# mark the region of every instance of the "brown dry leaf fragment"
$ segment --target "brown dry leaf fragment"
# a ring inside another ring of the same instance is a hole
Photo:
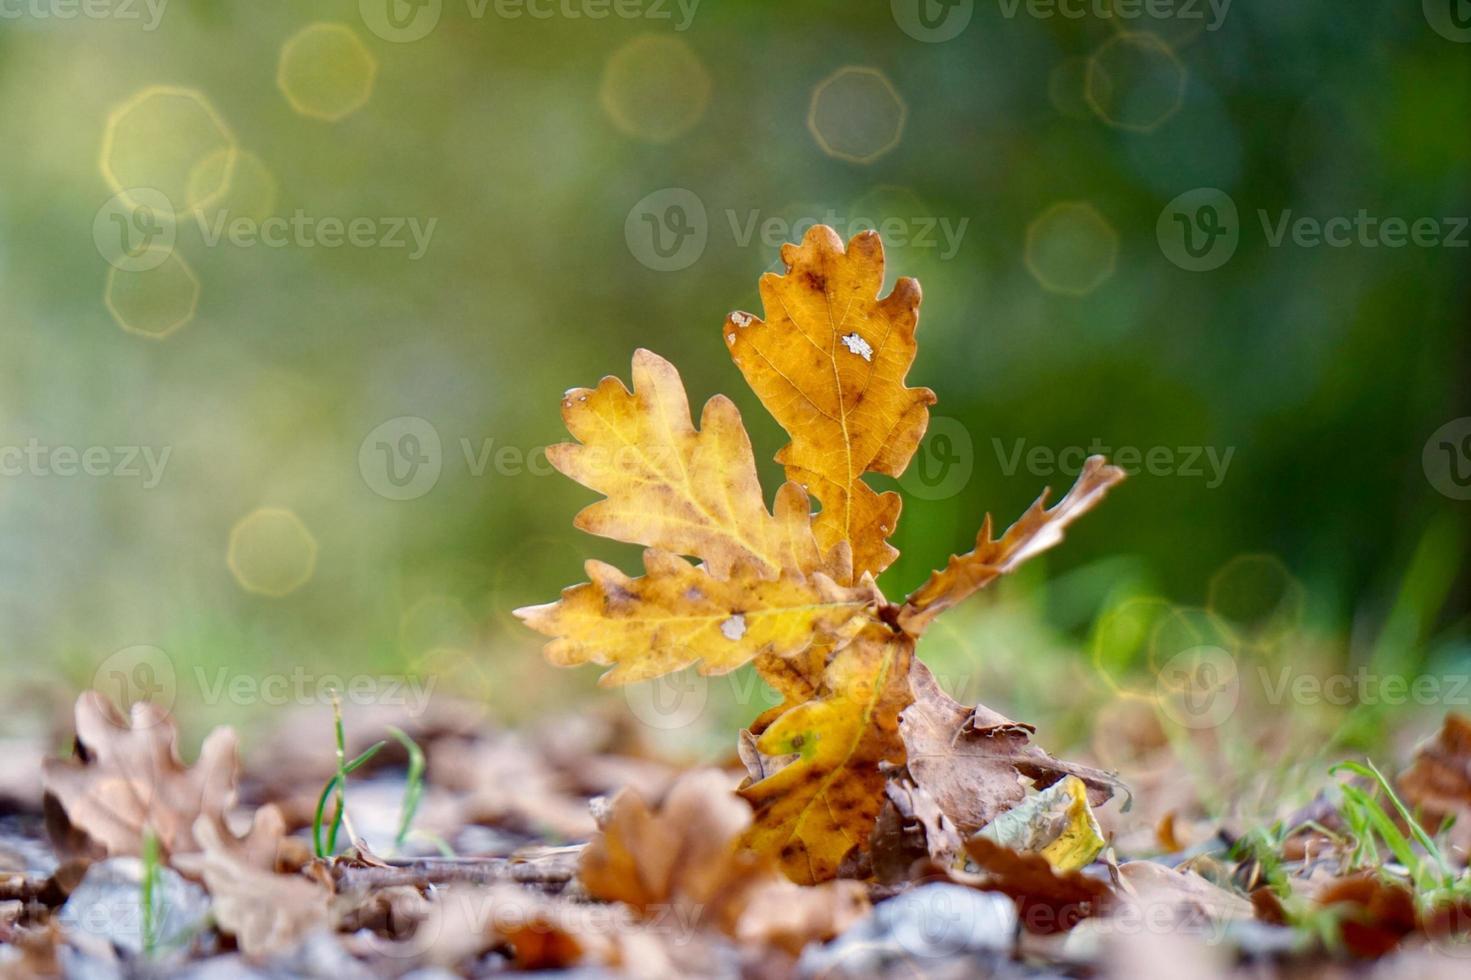
[[[788,272],[764,274],[759,283],[765,320],[743,313],[730,313],[722,329],[728,348],[755,393],[792,439],[777,457],[790,479],[805,486],[823,505],[813,527],[823,551],[845,541],[851,546],[855,574],[882,572],[898,554],[886,541],[897,525],[902,502],[896,492],[876,493],[861,480],[866,472],[899,477],[906,468],[926,428],[934,393],[926,388],[907,388],[904,380],[917,352],[915,333],[921,295],[917,281],[902,277],[888,296],[879,299],[884,273],[883,245],[875,231],[856,234],[846,248],[834,230],[818,224],[809,230],[800,245],[784,244],[781,255]]]
[[[861,618],[881,598],[869,580],[856,587],[840,587],[819,571],[808,580],[791,578],[767,579],[741,573],[723,581],[674,554],[648,549],[643,556],[647,575],[633,579],[604,562],[590,561],[585,566],[591,582],[565,589],[559,602],[519,609],[516,614],[531,628],[555,638],[545,646],[546,658],[561,667],[592,663],[614,666],[600,680],[607,686],[650,679],[698,663],[701,674],[722,674],[735,669],[757,656],[780,659],[799,655],[820,639],[842,643],[861,627]]]
[[[226,812],[234,804],[237,774],[236,735],[228,728],[216,728],[204,739],[197,764],[187,768],[178,756],[176,725],[161,708],[143,701],[132,706],[131,717],[126,720],[102,694],[91,690],[79,696],[75,710],[78,760],[46,760],[43,771],[43,786],[58,802],[69,826],[53,826],[53,836],[67,839],[69,830],[80,830],[109,856],[139,855],[145,827],[151,830],[168,857],[197,852],[200,848],[193,832],[200,817],[223,829]],[[269,810],[255,824],[246,838],[232,845],[257,866],[271,866],[283,830],[279,814]]]
[[[212,898],[214,917],[221,930],[234,936],[244,956],[257,959],[288,949],[313,932],[329,927],[332,892],[317,882],[302,875],[285,875],[263,870],[244,862],[208,819],[200,818],[192,830],[203,849],[203,856],[197,859],[198,870]]]
[[[1447,819],[1456,818],[1450,833],[1452,844],[1463,864],[1471,855],[1471,718],[1452,712],[1447,714],[1442,727],[1435,737],[1419,747],[1412,764],[1397,780],[1398,788],[1407,804],[1418,811],[1422,823],[1431,828],[1440,827]]]
[[[520,886],[507,884],[484,886],[454,885],[438,890],[426,917],[392,955],[402,960],[411,959],[476,976],[485,970],[475,962],[493,949],[508,953],[515,969],[523,971],[577,967],[606,967],[628,976],[664,978],[735,973],[733,966],[721,971],[722,951],[703,940],[690,923],[678,921],[640,922],[624,906],[577,903],[542,895]],[[385,949],[381,940],[372,945],[377,952]]]
[[[1318,904],[1325,908],[1336,908],[1341,914],[1339,922],[1340,934],[1346,948],[1357,957],[1375,959],[1394,951],[1403,939],[1416,931],[1417,921],[1413,895],[1408,888],[1387,881],[1379,875],[1370,871],[1339,879],[1317,896]]]
[[[726,579],[738,565],[751,566],[763,577],[774,578],[784,571],[799,576],[822,565],[810,529],[810,516],[804,493],[795,487],[779,496],[776,516],[767,513],[750,443],[737,409],[729,399],[718,395],[705,404],[698,432],[691,423],[688,399],[676,368],[654,353],[641,349],[634,354],[632,393],[616,377],[607,377],[594,389],[573,389],[563,399],[563,416],[570,433],[580,441],[549,447],[548,458],[559,471],[607,498],[585,508],[575,519],[576,526],[589,533],[701,559],[715,578]]]
[[[880,883],[897,884],[913,880],[917,864],[928,862],[947,868],[954,866],[963,850],[961,837],[930,794],[913,782],[906,770],[891,773],[885,789],[887,799],[876,821],[871,840],[871,863],[875,877]]]
[[[1119,898],[1139,906],[1146,922],[1159,923],[1161,927],[1205,931],[1224,921],[1251,919],[1254,911],[1253,901],[1214,884],[1195,872],[1175,869],[1156,862],[1139,860],[1127,862],[1118,867],[1119,877],[1124,886]]]
[[[697,770],[679,777],[656,812],[636,794],[625,790],[613,801],[602,831],[585,849],[579,873],[584,886],[593,897],[627,904],[649,922],[668,918],[671,914],[686,923],[720,931],[743,942],[777,946],[795,956],[809,941],[830,939],[869,911],[865,890],[855,882],[833,882],[815,887],[800,887],[782,877],[769,857],[743,848],[741,838],[753,820],[750,807],[733,792],[729,775],[715,770]]]
[[[998,539],[992,539],[992,521],[989,514],[985,517],[973,551],[951,558],[944,569],[933,572],[928,581],[908,598],[898,618],[904,629],[916,636],[922,634],[936,616],[1025,562],[1059,543],[1067,526],[1102,500],[1108,489],[1126,478],[1123,469],[1107,464],[1102,455],[1088,458],[1072,489],[1051,509],[1045,507],[1050,492],[1045,490],[1024,514]]]
[[[797,882],[809,884],[834,878],[850,851],[866,852],[874,822],[883,804],[886,778],[881,763],[903,764],[905,748],[899,737],[899,715],[911,702],[908,673],[913,657],[913,639],[874,623],[837,654],[825,670],[818,696],[779,715],[754,743],[760,760],[740,792],[756,809],[755,823],[746,836],[747,845],[759,852],[776,856],[787,875]]]
[[[1069,930],[1082,920],[1103,911],[1113,894],[1105,883],[1077,872],[1056,873],[1042,855],[1019,853],[981,837],[973,837],[964,844],[969,857],[981,870],[982,874],[974,878],[966,875],[952,876],[982,889],[1006,894],[1016,903],[1021,923],[1028,931],[1045,935]]]
[[[974,833],[1025,798],[1026,790],[1019,777],[1026,776],[1042,789],[1069,775],[1077,776],[1088,788],[1088,802],[1097,807],[1111,797],[1118,783],[1109,773],[1056,759],[1030,741],[1034,727],[1012,721],[982,705],[967,708],[944,692],[925,664],[915,661],[908,675],[914,702],[903,712],[899,727],[907,753],[907,767],[915,782],[927,790],[964,835]]]

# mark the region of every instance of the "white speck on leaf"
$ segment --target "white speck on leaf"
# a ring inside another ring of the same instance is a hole
[[[849,351],[862,357],[866,361],[873,361],[873,350],[870,344],[855,332],[840,338],[841,342]]]
[[[738,613],[730,617],[721,624],[720,629],[723,636],[733,642],[738,641],[744,637],[747,628],[744,615]]]
[[[737,311],[731,313],[729,318],[734,325],[740,328],[748,326],[752,321],[753,317],[749,314],[744,312]]]

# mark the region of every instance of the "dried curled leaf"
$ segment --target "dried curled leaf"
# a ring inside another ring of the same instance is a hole
[[[799,577],[820,564],[805,501],[797,488],[784,495],[775,517],[766,510],[749,439],[735,405],[723,396],[715,396],[705,406],[698,431],[692,426],[688,399],[676,368],[659,356],[642,348],[634,354],[631,393],[616,377],[607,377],[594,389],[573,389],[563,399],[563,417],[570,433],[580,441],[549,447],[548,459],[562,473],[606,497],[577,514],[576,526],[593,534],[701,559],[714,577],[724,579],[738,566],[752,567],[762,577],[773,578],[784,571]]]
[[[559,602],[517,610],[520,617],[533,629],[555,638],[545,647],[548,660],[564,667],[588,662],[614,666],[601,680],[610,685],[649,679],[700,662],[701,674],[721,674],[735,669],[757,656],[788,658],[800,654],[820,638],[842,643],[860,628],[867,612],[879,599],[870,581],[855,587],[841,587],[819,571],[808,579],[768,579],[741,574],[723,581],[677,556],[651,549],[644,556],[646,575],[632,579],[611,565],[590,560],[585,567],[591,582],[565,589]]]
[[[716,770],[698,770],[684,775],[674,784],[656,812],[635,793],[625,790],[613,801],[601,834],[590,842],[581,859],[580,878],[593,897],[625,902],[646,919],[657,919],[671,913],[749,943],[775,945],[795,955],[810,941],[831,939],[869,911],[865,889],[856,882],[833,882],[814,888],[801,888],[782,877],[769,857],[741,848],[739,839],[752,821],[751,808],[732,792],[728,776]]]
[[[998,539],[992,539],[992,518],[987,514],[978,535],[976,549],[963,555],[952,556],[945,569],[934,572],[926,583],[908,598],[900,614],[900,622],[905,630],[915,635],[921,634],[936,616],[1031,558],[1059,544],[1067,526],[1102,500],[1108,489],[1125,478],[1124,470],[1107,464],[1103,456],[1093,456],[1087,460],[1072,489],[1051,509],[1045,507],[1049,492],[1045,490],[1024,514]]]
[[[856,574],[879,573],[898,556],[887,540],[897,526],[902,501],[895,492],[876,493],[861,480],[864,473],[901,476],[923,436],[935,395],[927,388],[906,388],[904,379],[917,353],[915,334],[921,294],[917,281],[902,277],[888,296],[879,299],[884,273],[883,245],[876,231],[857,234],[845,248],[835,231],[822,225],[811,227],[800,245],[783,245],[784,275],[767,273],[759,284],[766,319],[732,312],[722,327],[728,348],[755,393],[792,440],[777,456],[789,478],[805,486],[823,505],[813,527],[823,550],[845,541],[851,546]]]
[[[206,818],[199,819],[193,831],[204,853],[196,859],[200,874],[212,897],[214,916],[222,931],[233,934],[246,957],[261,958],[291,947],[313,932],[329,928],[331,890],[301,874],[278,874],[243,861],[238,849]]]
[[[751,774],[740,792],[756,809],[755,823],[746,836],[747,845],[760,852],[777,855],[783,870],[798,883],[815,883],[835,877],[851,851],[866,851],[874,822],[884,802],[885,775],[880,765],[904,762],[904,747],[899,737],[899,716],[911,700],[907,676],[913,657],[913,640],[880,624],[873,624],[836,654],[826,670],[817,697],[783,712],[754,742],[743,745],[743,758]]]
[[[1106,843],[1089,805],[1086,785],[1077,777],[1069,775],[1002,814],[980,831],[980,836],[1017,851],[1040,854],[1056,872],[1079,870],[1094,860]]]
[[[1022,776],[1045,788],[1069,775],[1078,777],[1087,788],[1088,801],[1097,806],[1111,797],[1118,783],[1109,773],[1056,759],[1029,741],[1034,727],[1012,721],[981,705],[966,707],[945,693],[926,666],[916,661],[908,674],[914,702],[903,713],[899,727],[907,754],[907,766],[915,782],[928,791],[963,834],[973,834],[1026,798]]]
[[[81,832],[108,856],[141,854],[144,831],[150,829],[169,858],[201,850],[194,832],[199,819],[223,829],[226,811],[234,804],[238,766],[235,734],[230,728],[216,728],[205,738],[196,765],[187,768],[178,755],[176,725],[161,707],[143,701],[132,705],[131,718],[124,718],[104,695],[89,690],[78,697],[75,709],[78,760],[46,760],[43,771],[44,790],[57,801],[70,828],[52,826],[53,834],[66,836],[68,829]],[[244,840],[230,840],[236,851],[258,866],[272,865],[283,829],[279,813],[266,807]]]

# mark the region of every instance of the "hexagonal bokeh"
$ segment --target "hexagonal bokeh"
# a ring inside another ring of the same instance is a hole
[[[1091,203],[1079,201],[1065,201],[1054,204],[1033,220],[1026,231],[1025,262],[1029,271],[1045,290],[1073,296],[1086,296],[1112,276],[1116,267],[1118,248],[1118,233]]]
[[[478,625],[461,601],[451,596],[429,595],[421,598],[403,613],[400,619],[399,634],[400,651],[410,658],[429,658],[449,651],[467,653],[475,649]]]
[[[1268,644],[1292,631],[1301,623],[1305,594],[1302,584],[1275,555],[1268,554],[1241,554],[1232,559],[1214,574],[1209,584],[1208,607],[1211,613],[1225,620],[1255,644]]]
[[[1121,33],[1105,42],[1088,60],[1084,98],[1095,114],[1108,125],[1136,132],[1148,132],[1157,128],[1177,112],[1182,104],[1187,71],[1171,48],[1157,36],[1146,33]]]
[[[227,163],[225,152],[217,152],[198,161],[191,171],[188,184],[187,204],[209,222],[223,216],[226,220],[243,217],[259,222],[274,214],[278,191],[277,179],[260,157],[250,151],[240,150],[236,155],[233,176],[225,193],[210,196],[207,190],[218,185],[221,172]]]
[[[315,570],[318,546],[313,536],[293,511],[281,508],[258,508],[245,516],[230,531],[226,563],[239,585],[248,592],[273,597],[281,597],[291,593],[310,580]]]
[[[201,289],[200,282],[192,269],[176,251],[170,249],[160,263],[138,271],[129,271],[114,265],[109,267],[104,294],[104,302],[118,324],[126,331],[155,339],[166,337],[188,323],[196,313]]]
[[[330,122],[339,121],[363,107],[370,99],[378,66],[376,60],[359,36],[346,23],[318,22],[307,26],[288,39],[282,46],[277,75],[277,85],[293,109],[302,115]]]
[[[870,163],[895,148],[901,140],[907,116],[907,106],[888,78],[877,69],[863,66],[845,66],[821,81],[813,90],[808,117],[808,127],[821,149],[831,156],[857,163]]]
[[[697,54],[683,39],[647,33],[633,39],[614,51],[606,66],[599,90],[600,103],[616,127],[627,135],[657,143],[667,142],[687,132],[702,118],[708,107],[712,88],[710,75]]]
[[[176,217],[186,211],[190,193],[190,176],[198,161],[219,154],[221,163],[213,171],[213,184],[195,187],[196,199],[206,204],[225,193],[232,179],[237,153],[235,137],[228,125],[201,93],[193,89],[165,86],[149,86],[122,103],[110,113],[105,123],[99,162],[100,172],[113,191],[122,196],[131,207],[138,204],[128,199],[130,191],[143,188],[157,191],[170,201]]]
[[[1056,110],[1066,118],[1078,120],[1091,118],[1093,111],[1088,104],[1085,93],[1089,59],[1078,57],[1069,57],[1057,63],[1049,73],[1048,84],[1049,99]]]

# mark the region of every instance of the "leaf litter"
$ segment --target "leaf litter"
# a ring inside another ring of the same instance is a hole
[[[1451,976],[1471,950],[1471,893],[1464,828],[1471,808],[1471,722],[1453,714],[1393,783],[1371,764],[1344,764],[1317,802],[1267,827],[1201,826],[1182,817],[1191,801],[1165,778],[1135,787],[1142,810],[1160,813],[1150,839],[1115,832],[1133,798],[1118,774],[1047,753],[1034,726],[950,697],[916,653],[921,636],[960,602],[1054,545],[1124,477],[1099,456],[1087,460],[1073,488],[1050,508],[1046,492],[1000,537],[987,514],[971,551],[952,557],[909,597],[888,600],[876,579],[893,561],[902,500],[864,477],[902,475],[924,436],[935,394],[905,381],[916,354],[920,285],[904,277],[883,297],[884,247],[871,231],[846,242],[821,225],[782,251],[786,271],[761,277],[762,317],[732,312],[720,329],[736,367],[791,441],[776,456],[787,477],[769,509],[738,408],[722,395],[707,402],[696,429],[677,369],[648,350],[634,354],[631,389],[613,377],[563,397],[563,417],[574,439],[548,452],[555,468],[601,496],[575,518],[578,529],[645,548],[641,576],[598,561],[555,602],[517,610],[558,666],[601,665],[608,686],[690,669],[717,675],[749,664],[783,700],[733,736],[732,765],[689,769],[646,749],[624,721],[578,716],[517,732],[493,726],[479,707],[441,697],[413,720],[375,707],[335,721],[335,739],[322,743],[321,717],[282,717],[274,735],[241,765],[233,732],[218,727],[185,765],[172,718],[148,702],[122,712],[95,691],[76,700],[73,753],[41,766],[42,797],[17,787],[5,801],[21,832],[0,854],[0,971],[9,976],[475,976],[546,970],[641,977],[1042,976],[1314,975]]]

